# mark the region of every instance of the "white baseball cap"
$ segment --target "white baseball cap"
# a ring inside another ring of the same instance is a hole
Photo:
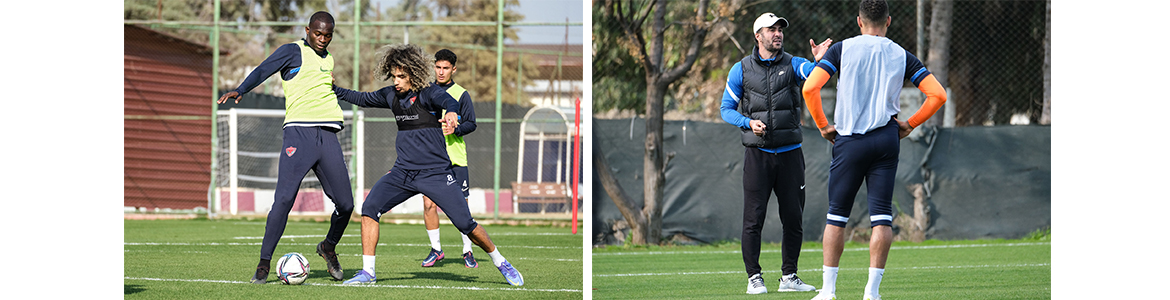
[[[779,24],[781,28],[786,28],[789,24],[786,19],[782,17],[778,17],[772,13],[764,13],[757,18],[754,23],[753,33],[758,32],[760,28],[771,27],[774,25]]]

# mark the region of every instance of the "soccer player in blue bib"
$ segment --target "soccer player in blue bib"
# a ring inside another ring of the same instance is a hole
[[[885,36],[891,21],[885,0],[862,0],[856,20],[862,34],[832,45],[804,85],[803,92],[810,113],[824,138],[833,144],[828,186],[829,206],[823,238],[824,275],[821,291],[813,300],[835,300],[836,282],[845,236],[845,228],[856,194],[864,180],[867,187],[871,230],[869,278],[862,299],[880,300],[879,289],[892,239],[892,199],[899,153],[899,141],[936,112],[946,100],[945,90],[919,59]],[[921,109],[905,121],[897,120],[896,115],[900,112],[899,95],[905,81],[910,81],[928,97]],[[820,89],[835,72],[839,77],[836,94],[835,125],[828,123],[821,104]]]
[[[361,229],[363,269],[343,284],[363,284],[376,282],[375,269],[375,252],[379,237],[379,220],[381,215],[411,197],[420,193],[428,197],[443,210],[456,228],[487,253],[509,284],[520,286],[524,284],[522,276],[500,253],[484,229],[471,216],[453,171],[444,136],[453,134],[458,124],[459,103],[441,87],[430,83],[430,62],[417,45],[400,44],[383,47],[379,55],[380,60],[375,67],[377,76],[384,80],[392,78],[394,84],[374,92],[359,92],[337,87],[333,89],[340,99],[362,107],[388,108],[393,111],[398,129],[395,144],[397,158],[391,170],[375,183],[363,204]],[[437,115],[444,111],[442,118]]]
[[[250,282],[258,284],[266,283],[272,256],[283,233],[302,180],[310,169],[314,170],[326,194],[333,202],[335,209],[325,239],[316,246],[316,252],[325,259],[328,272],[335,280],[342,280],[343,274],[334,250],[348,224],[354,205],[349,176],[342,151],[336,135],[343,127],[343,115],[332,89],[333,56],[326,50],[332,38],[335,19],[328,13],[320,10],[311,16],[304,40],[283,45],[252,71],[238,88],[225,94],[218,99],[218,103],[225,103],[229,98],[239,102],[241,95],[249,91],[277,72],[281,75],[286,107],[277,185],[272,206],[267,218],[260,256],[260,261]]]

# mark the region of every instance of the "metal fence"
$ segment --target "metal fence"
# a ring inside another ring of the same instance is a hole
[[[578,40],[556,44],[527,44],[517,40],[515,29],[529,27],[581,28],[580,22],[521,22],[514,15],[515,1],[481,0],[469,4],[487,6],[496,10],[473,17],[461,17],[458,21],[422,20],[418,17],[391,16],[382,13],[383,8],[373,9],[374,13],[335,14],[335,32],[329,50],[337,63],[334,73],[338,86],[369,92],[393,84],[373,77],[373,56],[381,46],[394,43],[411,43],[421,45],[429,54],[447,47],[459,56],[458,71],[453,79],[467,89],[474,100],[478,129],[466,138],[473,187],[489,191],[490,195],[508,196],[508,182],[519,181],[517,168],[525,163],[520,162],[520,126],[531,109],[546,108],[571,112],[583,89],[582,48]],[[273,76],[246,95],[240,104],[215,105],[213,101],[226,91],[235,88],[251,70],[280,45],[304,38],[303,29],[312,10],[295,20],[268,21],[234,15],[220,9],[222,5],[239,3],[215,1],[166,1],[127,1],[127,17],[131,16],[130,6],[159,6],[158,18],[125,19],[123,23],[170,35],[178,43],[210,48],[212,89],[203,100],[217,110],[235,107],[283,109],[279,79]],[[393,164],[396,155],[392,145],[396,128],[392,113],[384,109],[363,109],[342,104],[346,110],[364,112],[365,136],[343,138],[344,142],[364,141],[366,171],[363,184],[367,190]],[[226,147],[212,134],[212,182],[208,192],[207,206],[215,208],[216,189],[225,187],[226,182],[218,172]],[[208,11],[193,14],[189,20],[168,18],[194,6]],[[357,0],[337,3],[352,12],[354,6],[369,5]],[[217,132],[223,122],[211,122],[212,132]],[[561,118],[554,120],[527,120],[531,122],[566,122]],[[350,173],[357,172],[351,159]],[[126,119],[142,119],[128,113]],[[276,97],[256,97],[258,93]],[[500,209],[490,209],[498,216]],[[569,157],[562,156],[567,166]]]
[[[1043,115],[1047,89],[1049,12],[1047,1],[888,1],[892,21],[886,36],[917,56],[940,80],[950,93],[949,103],[953,118],[947,118],[942,110],[931,120],[939,125],[970,126],[1049,124]],[[701,55],[688,75],[673,85],[666,101],[668,118],[713,121],[721,121],[718,110],[729,68],[750,52],[756,43],[751,29],[754,21],[761,13],[770,12],[787,19],[790,24],[784,31],[783,50],[795,56],[813,59],[808,40],[823,41],[826,37],[838,42],[861,34],[856,23],[859,1],[725,1],[710,4],[719,7],[720,22],[708,34]],[[626,85],[623,79],[615,83],[609,78],[595,78],[594,93],[600,93],[593,102],[603,106],[616,97],[605,92],[617,85]],[[945,41],[947,51],[946,67],[931,63],[932,59],[944,57],[930,52],[931,46],[942,46]],[[949,19],[949,33],[932,39],[932,25],[939,25]],[[686,36],[679,25],[667,30],[668,39]],[[950,3],[950,18],[942,11],[935,13],[936,7]],[[833,78],[825,86],[825,90],[834,90],[837,81]],[[615,65],[621,62],[595,61],[595,66]],[[599,112],[602,117],[611,114],[624,118],[630,115]],[[912,93],[919,94],[912,84],[906,84]],[[635,90],[625,94],[635,94],[644,92]],[[603,45],[612,49],[621,45]]]

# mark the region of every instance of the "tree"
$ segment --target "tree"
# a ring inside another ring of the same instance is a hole
[[[666,159],[662,148],[663,104],[669,85],[688,73],[698,57],[704,40],[709,30],[720,19],[707,20],[708,0],[701,0],[696,7],[691,3],[677,3],[679,10],[669,10],[667,1],[611,1],[597,2],[605,17],[601,22],[613,22],[620,31],[621,43],[645,73],[646,88],[645,93],[646,133],[644,159],[644,192],[642,209],[633,217],[636,204],[622,193],[615,193],[612,180],[602,182],[611,198],[623,213],[630,212],[631,216],[625,216],[631,227],[633,244],[656,244],[661,240],[662,214],[662,194],[665,184],[664,171]],[[677,13],[681,12],[695,11],[695,15],[689,22],[681,21],[688,18],[679,17],[670,25],[678,25],[691,32],[681,57],[666,58],[667,12]],[[608,168],[594,168],[603,177],[612,177]],[[648,20],[651,28],[644,28]],[[649,41],[645,38],[648,33]]]
[[[1043,46],[1044,44],[1044,90],[1042,112],[1039,120],[1039,124],[1048,125],[1051,123],[1051,59],[1051,21],[1050,17],[1051,9],[1051,1],[1046,1],[1045,12],[1045,36]]]
[[[495,26],[427,26],[422,30],[427,37],[426,42],[436,44],[427,48],[431,53],[443,48],[449,48],[457,54],[459,59],[460,85],[469,90],[476,102],[495,102],[496,90],[495,72],[502,72],[502,99],[515,99],[523,93],[523,88],[538,70],[536,63],[528,56],[523,57],[526,61],[520,62],[521,56],[504,54],[503,65],[496,66],[497,31]],[[433,15],[426,17],[436,21],[496,21],[498,0],[478,0],[468,1],[434,0],[435,8]],[[521,22],[525,17],[514,9],[519,6],[519,0],[506,0],[504,4],[503,22]],[[503,36],[504,40],[520,41],[515,27],[504,25]],[[515,67],[519,65],[525,68],[519,72]],[[517,78],[525,80],[517,85]],[[469,46],[464,49],[457,46]],[[453,44],[457,47],[447,46]]]
[[[929,34],[929,48],[925,64],[942,86],[947,87],[950,56],[950,42],[953,6],[952,0],[933,0]],[[924,125],[935,126],[939,126],[943,124],[943,120],[945,113],[945,109],[940,109],[935,115],[926,121]]]

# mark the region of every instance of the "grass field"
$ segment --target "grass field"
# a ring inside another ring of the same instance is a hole
[[[889,299],[1051,299],[1051,243],[1049,239],[1025,240],[930,241],[920,243],[898,242],[893,244],[880,288],[881,297]],[[816,292],[775,292],[781,272],[780,244],[766,244],[762,246],[761,260],[765,281],[769,291],[767,295],[746,295],[747,279],[738,242],[704,246],[625,247],[594,248],[592,254],[592,299],[670,298],[812,299]],[[847,243],[842,257],[837,283],[837,299],[861,299],[868,276],[868,244]],[[818,288],[822,287],[822,244],[809,242],[803,245],[798,274],[804,281]]]
[[[273,258],[273,262],[286,252],[298,252],[309,258],[311,270],[306,282],[299,286],[281,285],[274,272],[269,274],[269,284],[260,286],[247,283],[255,269],[265,225],[263,220],[124,220],[124,299],[243,299],[250,298],[357,299],[393,298],[398,299],[526,299],[535,298],[582,299],[582,236],[571,234],[569,228],[484,225],[503,255],[524,275],[525,286],[514,287],[507,284],[486,253],[476,246],[473,250],[480,267],[472,269],[464,267],[459,253],[462,245],[457,229],[446,223],[440,228],[446,258],[429,269],[419,266],[430,249],[423,225],[381,225],[377,262],[378,283],[361,286],[342,286],[339,281],[333,281],[324,268],[324,260],[314,253],[315,245],[322,240],[329,224],[325,222],[290,221]],[[360,247],[360,223],[352,222],[337,249],[346,280],[351,277],[362,267]]]

